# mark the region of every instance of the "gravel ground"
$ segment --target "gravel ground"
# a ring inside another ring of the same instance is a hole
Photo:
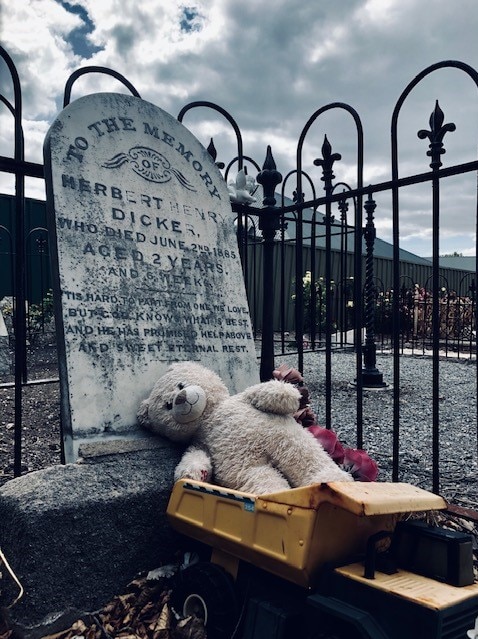
[[[53,383],[29,385],[22,389],[22,474],[41,469],[61,462],[60,442],[59,393],[59,383]],[[0,486],[13,477],[14,451],[14,410],[15,392],[11,385],[14,379],[12,374],[0,375]],[[53,379],[58,377],[55,337],[50,333],[38,337],[28,349],[27,360],[29,380]]]
[[[478,481],[476,404],[477,400],[475,364],[463,359],[440,360],[440,490],[447,499],[478,509]],[[429,490],[432,486],[432,361],[430,357],[403,356],[400,365],[400,479]],[[377,462],[380,468],[379,481],[391,480],[392,465],[393,390],[391,386],[385,391],[364,390],[363,429],[364,447]],[[353,353],[341,353],[332,355],[332,426],[342,443],[356,448],[356,393],[351,383],[355,377],[355,357]],[[325,354],[311,353],[305,356],[303,376],[310,393],[312,410],[316,413],[320,425],[325,423]],[[393,383],[393,359],[391,355],[377,355],[377,365],[386,383]],[[276,361],[294,366],[293,358],[282,357]]]

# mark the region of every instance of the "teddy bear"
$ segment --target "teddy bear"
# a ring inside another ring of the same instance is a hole
[[[294,385],[275,379],[250,386],[242,392],[231,396],[225,384],[215,372],[195,362],[178,362],[171,365],[155,384],[148,398],[142,402],[138,411],[138,421],[144,427],[175,442],[187,444],[187,448],[174,473],[174,479],[188,478],[205,481],[212,481],[224,487],[255,494],[267,494],[305,485],[333,481],[353,481],[352,476],[337,465],[312,434],[299,426],[293,416],[299,408],[300,393]]]

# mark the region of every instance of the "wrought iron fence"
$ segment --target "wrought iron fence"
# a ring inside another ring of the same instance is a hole
[[[478,171],[478,160],[442,168],[443,138],[455,125],[444,124],[444,116],[437,102],[430,118],[430,129],[418,131],[419,138],[430,140],[424,155],[431,159],[429,170],[413,176],[399,177],[397,128],[401,109],[412,89],[429,74],[449,67],[463,73],[478,87],[478,73],[467,64],[448,60],[426,68],[403,91],[393,111],[391,121],[391,181],[364,186],[363,130],[359,114],[347,104],[333,103],[318,109],[308,120],[299,137],[296,154],[296,168],[283,178],[277,169],[269,146],[262,167],[244,153],[241,131],[233,118],[221,107],[209,102],[195,102],[183,108],[177,117],[182,122],[192,109],[211,109],[230,123],[236,137],[237,155],[227,165],[218,162],[227,182],[233,169],[243,176],[248,192],[260,185],[262,201],[259,206],[250,207],[250,199],[231,189],[233,209],[237,215],[237,234],[256,336],[261,346],[260,364],[262,380],[271,377],[276,354],[286,352],[295,357],[298,370],[303,370],[305,351],[322,349],[325,356],[325,425],[330,427],[333,400],[332,379],[332,352],[338,348],[353,348],[355,355],[355,419],[357,448],[364,446],[363,425],[364,388],[381,388],[380,372],[376,368],[376,348],[390,348],[393,356],[393,481],[400,479],[400,360],[406,347],[412,352],[430,350],[433,386],[431,431],[432,435],[433,491],[440,492],[440,419],[439,402],[440,358],[443,350],[452,349],[461,354],[474,352],[476,340],[476,287],[478,268],[470,275],[463,274],[459,284],[444,282],[439,263],[440,203],[440,182],[448,177]],[[9,260],[14,251],[12,274],[14,289],[13,329],[15,340],[15,474],[21,473],[22,390],[28,379],[25,361],[27,331],[35,325],[27,316],[27,297],[31,282],[25,268],[25,256],[36,246],[36,273],[46,270],[47,238],[41,226],[25,236],[24,176],[43,177],[43,166],[24,161],[20,81],[8,53],[0,47],[0,53],[10,70],[14,89],[14,105],[0,96],[14,118],[15,144],[14,158],[0,157],[0,170],[16,174],[14,235],[4,226],[0,226],[2,245],[9,244]],[[429,281],[405,281],[410,277],[399,255],[400,195],[403,189],[416,184],[430,184],[433,225],[433,253]],[[314,165],[320,169],[319,179],[313,179],[304,169],[304,143],[313,124],[327,112],[337,110],[354,122],[356,137],[355,183],[351,186],[335,179],[334,172],[341,158],[326,136]],[[376,272],[374,217],[382,214],[373,198],[382,191],[391,193],[393,221],[393,259],[391,263],[391,286],[385,285]],[[67,103],[73,80],[96,67],[78,70],[68,81],[64,92]],[[241,172],[248,168],[256,174],[256,183]],[[213,140],[207,148],[216,161],[217,154]],[[47,291],[42,291],[40,305],[48,304]],[[286,189],[293,190],[292,201],[285,198]],[[321,196],[315,183],[322,183]],[[475,397],[475,421],[478,405]],[[99,69],[122,78],[109,70]]]

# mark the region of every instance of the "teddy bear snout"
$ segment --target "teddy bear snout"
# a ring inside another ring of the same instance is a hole
[[[203,389],[199,386],[192,385],[182,389],[174,396],[172,413],[175,420],[180,423],[185,423],[193,421],[199,418],[202,414],[206,406],[206,395]]]
[[[181,390],[181,392],[177,394],[176,398],[175,396],[174,404],[177,405],[183,404],[187,402],[186,392],[185,390]]]

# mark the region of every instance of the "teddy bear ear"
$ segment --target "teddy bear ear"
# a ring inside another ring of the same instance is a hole
[[[142,426],[146,427],[150,424],[149,415],[149,400],[145,400],[141,402],[140,407],[137,413],[138,422]]]

